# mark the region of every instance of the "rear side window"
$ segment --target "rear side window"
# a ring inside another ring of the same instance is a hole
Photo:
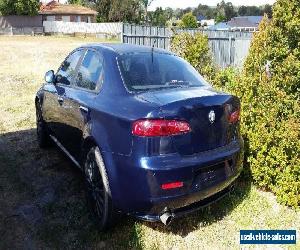
[[[82,55],[83,51],[81,50],[77,50],[67,57],[67,58],[62,64],[56,75],[56,82],[62,84],[66,85],[70,85],[75,76],[76,71],[76,67]]]
[[[104,73],[103,70],[103,60],[101,56],[97,53],[93,51],[89,50],[88,50],[85,55],[79,68],[76,80],[76,86],[90,90],[96,90],[97,86],[97,83],[100,82],[100,86],[103,82]]]

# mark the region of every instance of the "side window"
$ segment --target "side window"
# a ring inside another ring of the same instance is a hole
[[[88,50],[85,55],[84,59],[83,59],[78,71],[78,74],[76,78],[76,85],[79,87],[84,88],[90,90],[96,90],[97,84],[100,80],[100,84],[102,84],[104,75],[103,68],[103,59],[96,52],[89,50]]]
[[[56,75],[56,82],[59,83],[67,85],[70,85],[73,78],[74,78],[75,74],[76,67],[81,56],[83,52],[83,50],[77,50],[68,57],[62,64],[59,70]]]

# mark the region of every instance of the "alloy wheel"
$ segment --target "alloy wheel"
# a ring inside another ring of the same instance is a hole
[[[105,194],[103,181],[99,172],[98,166],[94,155],[95,154],[89,153],[87,157],[85,172],[85,176],[90,200],[93,211],[96,213],[100,220],[103,218],[105,206]]]

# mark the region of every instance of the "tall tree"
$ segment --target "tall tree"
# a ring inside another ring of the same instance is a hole
[[[267,14],[269,18],[272,18],[272,6],[268,4],[266,4],[263,9],[263,13],[262,14],[264,14],[264,13]]]
[[[201,15],[207,18],[208,19],[214,18],[214,8],[207,5],[205,5],[199,4],[198,7],[193,10],[193,13],[196,17]]]
[[[73,4],[84,5],[84,0],[68,0],[68,2],[67,0],[68,4]]]
[[[16,14],[16,10],[15,3],[17,1],[7,0],[0,0],[0,11],[1,15],[14,15]]]
[[[226,21],[226,19],[225,15],[219,12],[220,13],[217,13],[215,20],[216,23],[218,23]]]
[[[232,3],[230,2],[225,3],[225,1],[223,0],[217,5],[217,12],[219,17],[223,16],[225,17],[225,21],[229,21],[233,16],[234,18],[237,14]]]
[[[144,9],[144,17],[146,23],[148,19],[148,8],[154,0],[140,0],[140,2],[141,2]]]
[[[247,14],[247,6],[242,5],[242,7],[241,5],[238,9],[238,15],[241,16],[246,16]]]
[[[141,7],[140,2],[137,0],[114,0],[109,2],[111,2],[110,10],[108,16],[108,20],[114,22],[119,22],[119,21],[132,23],[140,23],[142,17],[143,11]]]
[[[39,6],[39,0],[0,0],[0,13],[3,15],[28,15],[33,16],[38,14]]]
[[[260,6],[261,7],[253,6],[240,6],[238,9],[238,15],[241,16],[257,16],[264,15],[265,12],[268,16],[270,19],[272,16],[272,6],[267,4],[268,5]]]
[[[98,0],[95,5],[95,8],[98,13],[97,20],[99,22],[108,22],[109,20],[109,15],[112,4],[112,1],[110,0]]]
[[[237,15],[237,14],[232,3],[231,2],[227,2],[225,5],[225,14],[226,20],[229,20]]]
[[[167,18],[167,20],[173,19],[172,18],[174,14],[174,10],[172,8],[168,7],[164,10],[164,11]]]
[[[180,19],[181,18],[183,14],[183,10],[179,8],[176,8],[174,11],[174,16],[176,19]]]
[[[151,24],[151,25],[158,26],[165,26],[167,21],[169,20],[169,16],[167,11],[165,11],[160,7],[159,7],[153,12],[149,12],[149,17]]]
[[[96,9],[96,5],[98,1],[99,3],[99,0],[68,0],[67,3],[70,4],[75,4],[84,6],[94,9]]]

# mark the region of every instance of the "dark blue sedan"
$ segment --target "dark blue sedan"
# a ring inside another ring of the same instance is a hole
[[[35,101],[36,106],[38,142],[41,147],[45,147],[54,141],[85,174],[88,203],[95,215],[99,228],[103,230],[111,226],[120,212],[148,221],[161,221],[167,225],[175,217],[194,211],[219,199],[229,192],[233,182],[241,172],[241,167],[243,142],[239,130],[240,103],[237,97],[214,90],[192,66],[181,58],[167,51],[149,47],[120,44],[94,44],[78,48],[69,54],[56,73],[52,71],[47,72],[45,78],[46,82],[37,93]]]

